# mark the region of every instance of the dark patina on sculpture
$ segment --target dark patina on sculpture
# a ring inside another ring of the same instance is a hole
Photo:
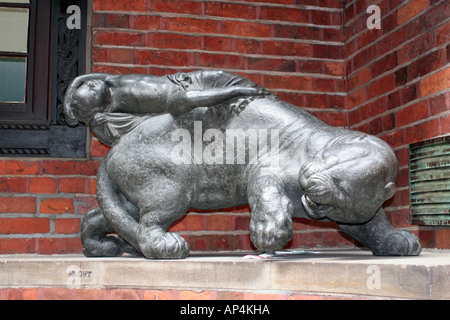
[[[255,247],[262,252],[271,253],[284,247],[293,237],[292,217],[298,217],[337,222],[342,230],[371,250],[376,255],[419,255],[422,248],[417,237],[410,232],[396,230],[387,219],[381,207],[382,203],[394,195],[398,169],[397,159],[389,146],[379,138],[359,132],[329,126],[303,110],[283,101],[245,78],[222,71],[200,71],[159,77],[153,76],[92,74],[76,78],[66,93],[65,110],[67,122],[73,125],[80,121],[87,123],[100,140],[113,147],[100,165],[97,182],[97,195],[99,207],[87,213],[82,222],[81,232],[84,254],[88,256],[119,256],[124,252],[142,254],[147,258],[186,258],[190,253],[185,239],[175,233],[167,232],[168,227],[186,214],[188,208],[205,209],[216,209],[249,204],[251,209],[250,236]],[[235,145],[228,149],[229,141],[219,141],[231,131],[242,129],[262,133],[272,131],[277,133],[277,152],[266,153],[261,157],[249,151],[251,142],[248,138],[244,161],[238,161]],[[180,144],[179,132],[195,137],[201,128],[201,145],[183,155],[182,161],[174,158],[174,152]],[[198,151],[213,144],[215,162],[199,161]],[[118,237],[108,235],[116,232]]]

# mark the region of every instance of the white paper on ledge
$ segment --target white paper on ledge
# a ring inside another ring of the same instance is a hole
[[[286,256],[299,255],[319,254],[318,253],[320,252],[314,251],[294,250],[296,251],[276,251],[275,254],[268,254],[266,253],[258,255],[247,255],[242,258],[246,259],[263,259],[282,258]]]

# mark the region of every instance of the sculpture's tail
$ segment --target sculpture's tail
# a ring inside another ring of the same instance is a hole
[[[137,250],[140,250],[136,238],[138,223],[132,216],[120,196],[121,194],[114,182],[110,178],[106,170],[106,164],[103,160],[99,168],[97,179],[97,199],[101,210],[105,218],[109,224],[114,230],[121,237]]]

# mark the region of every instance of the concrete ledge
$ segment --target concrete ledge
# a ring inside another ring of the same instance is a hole
[[[343,251],[325,251],[312,255],[298,255],[285,258],[269,260],[258,260],[242,259],[245,254],[225,253],[213,255],[195,254],[185,260],[148,260],[141,258],[124,257],[118,258],[86,258],[82,256],[65,255],[57,256],[23,255],[8,255],[0,256],[0,288],[47,288],[100,289],[123,288],[163,290],[222,290],[238,292],[260,292],[284,294],[341,295],[409,299],[450,299],[450,251],[424,251],[420,257],[375,257],[369,252],[361,250],[347,250]]]

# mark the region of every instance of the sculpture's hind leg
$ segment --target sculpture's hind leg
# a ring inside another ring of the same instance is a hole
[[[339,224],[340,228],[345,232],[357,240],[372,251],[374,255],[414,256],[420,254],[421,250],[421,245],[418,238],[413,234],[407,231],[399,231],[393,227],[385,215],[383,210],[380,208],[374,218],[365,224],[357,224],[353,225],[347,224]]]
[[[184,215],[186,214],[188,207],[187,202],[182,195],[177,193],[175,188],[170,191],[170,195],[167,193],[158,197],[152,197],[154,201],[149,201],[150,205],[141,209],[141,216],[137,236],[137,241],[141,251],[146,258],[157,259],[181,259],[186,258],[189,254],[189,249],[187,243],[180,235],[171,232],[167,232],[168,227]]]

